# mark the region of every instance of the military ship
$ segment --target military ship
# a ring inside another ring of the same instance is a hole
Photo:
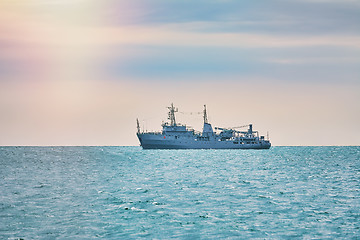
[[[245,125],[240,127],[227,128],[215,127],[215,132],[212,127],[212,126],[208,121],[206,107],[204,104],[203,117],[203,128],[202,132],[197,132],[193,129],[185,125],[176,122],[175,114],[179,110],[171,104],[168,115],[168,119],[171,122],[166,122],[162,124],[162,132],[149,132],[141,131],[138,118],[137,121],[137,136],[143,149],[269,149],[271,146],[269,139],[259,135],[258,131],[254,131],[252,124]],[[247,131],[236,130],[236,129],[248,127]]]

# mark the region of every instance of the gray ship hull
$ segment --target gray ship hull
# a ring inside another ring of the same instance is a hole
[[[161,134],[144,133],[140,133],[138,136],[141,145],[143,149],[269,149],[272,145],[267,141],[263,141],[252,143],[247,143],[236,141],[228,140],[230,141],[222,141],[214,139],[206,140],[199,140],[195,138],[189,137],[184,137],[183,139],[177,138],[175,140],[174,136],[168,136]]]
[[[239,127],[225,128],[215,127],[215,132],[212,127],[212,126],[208,121],[206,109],[206,105],[204,105],[203,117],[204,123],[202,133],[197,132],[193,129],[181,124],[176,123],[175,114],[179,110],[172,105],[168,107],[169,111],[168,116],[170,122],[162,123],[162,132],[141,132],[139,121],[137,120],[137,135],[143,149],[268,149],[272,146],[268,138],[266,141],[264,136],[259,136],[259,132],[253,130],[252,124],[244,125]],[[248,127],[247,131],[235,130],[244,127]],[[216,132],[218,130],[222,131],[220,133]]]

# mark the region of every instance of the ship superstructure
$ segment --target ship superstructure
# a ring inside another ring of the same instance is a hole
[[[215,127],[215,132],[212,127],[212,126],[208,121],[206,106],[204,104],[203,117],[203,132],[197,132],[193,129],[176,122],[175,114],[179,110],[172,105],[169,108],[168,118],[169,122],[163,123],[161,132],[147,132],[141,131],[138,119],[137,120],[137,135],[143,149],[269,149],[271,146],[269,139],[259,135],[258,131],[253,130],[252,124],[250,124],[238,127],[227,128]],[[235,130],[248,127],[247,131]]]

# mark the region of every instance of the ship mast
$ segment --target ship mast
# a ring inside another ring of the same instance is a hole
[[[137,132],[140,133],[140,127],[138,118],[136,119],[137,123]]]
[[[171,105],[172,106],[167,108],[170,110],[168,114],[168,118],[170,121],[170,125],[172,126],[176,126],[175,113],[176,112],[178,112],[178,109],[175,109],[174,105],[173,107],[173,102]]]
[[[207,115],[206,106],[207,105],[204,105],[204,109],[203,113],[204,123],[208,123]]]

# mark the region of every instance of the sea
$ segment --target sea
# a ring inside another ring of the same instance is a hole
[[[360,147],[273,147],[268,150],[143,150],[138,146],[132,147],[0,147],[0,239],[205,239],[360,239]]]

